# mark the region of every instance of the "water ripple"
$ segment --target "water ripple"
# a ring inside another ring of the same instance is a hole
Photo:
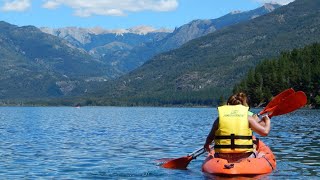
[[[74,108],[66,107],[24,107],[20,108],[12,107],[0,107],[0,114],[0,166],[0,176],[5,179],[113,179],[207,179],[216,178],[201,172],[201,165],[206,155],[199,157],[189,165],[189,170],[168,170],[157,166],[156,160],[163,158],[174,158],[184,156],[202,146],[210,129],[217,112],[215,108],[147,108],[93,107]],[[269,145],[276,155],[278,167],[276,171],[261,179],[317,179],[320,175],[319,167],[320,157],[319,111],[313,110],[300,110],[290,114],[272,118],[272,130],[269,136],[260,138]]]

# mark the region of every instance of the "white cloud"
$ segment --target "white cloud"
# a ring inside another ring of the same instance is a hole
[[[288,3],[295,1],[293,0],[255,0],[255,1],[263,3],[275,3],[283,5],[290,4]]]
[[[3,6],[2,5],[1,10],[6,11],[23,11],[27,10],[30,6],[31,8],[31,0],[5,0]]]
[[[171,11],[176,9],[178,5],[178,0],[116,0],[118,1],[112,0],[89,0],[91,1],[85,0],[48,0],[43,4],[43,8],[52,9],[56,8],[60,6],[66,6],[74,9],[74,14],[77,16],[87,17],[93,15],[117,16],[123,16],[130,12],[135,12],[148,10],[149,11]]]
[[[58,7],[59,5],[60,4],[54,1],[48,1],[46,2],[41,6],[44,8],[50,9],[54,9]]]

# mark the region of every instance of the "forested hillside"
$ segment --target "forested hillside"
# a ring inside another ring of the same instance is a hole
[[[296,90],[302,90],[307,94],[309,103],[311,105],[318,108],[320,107],[320,44],[317,43],[301,49],[295,49],[290,52],[284,52],[277,58],[264,61],[256,66],[256,68],[250,70],[245,79],[241,81],[241,83],[235,86],[234,90],[235,92],[244,91],[250,96],[251,105],[258,105],[261,103],[268,102],[272,97],[272,95],[276,95],[283,90],[291,87]]]

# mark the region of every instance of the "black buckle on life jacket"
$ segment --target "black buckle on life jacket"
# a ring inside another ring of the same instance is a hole
[[[231,134],[231,149],[234,150],[235,148],[235,134]]]

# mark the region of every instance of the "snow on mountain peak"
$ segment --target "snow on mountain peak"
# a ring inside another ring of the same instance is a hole
[[[242,12],[240,10],[236,10],[234,11],[233,11],[229,14],[238,14]]]
[[[275,9],[275,5],[279,5],[276,3],[265,3],[263,6],[265,9],[271,12],[272,11]]]

